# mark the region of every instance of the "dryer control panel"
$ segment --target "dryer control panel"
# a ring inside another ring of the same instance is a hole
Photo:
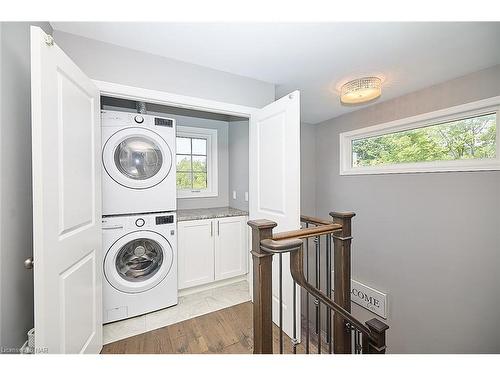
[[[155,117],[154,120],[154,122],[156,126],[173,127],[174,121],[173,119]]]
[[[175,119],[144,114],[139,114],[126,112],[103,110],[101,110],[101,123],[102,127],[119,127],[117,128],[134,126],[145,127],[157,127],[170,128],[164,130],[173,130],[175,126]]]

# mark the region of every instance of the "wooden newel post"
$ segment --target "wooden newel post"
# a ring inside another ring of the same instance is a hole
[[[381,321],[375,318],[373,318],[365,323],[369,328],[371,332],[374,337],[374,339],[363,337],[363,352],[369,354],[384,354],[386,350],[386,331],[389,327],[388,325]]]
[[[253,262],[253,328],[254,354],[273,354],[272,319],[272,254],[262,251],[260,245],[262,240],[272,238],[272,229],[278,224],[269,220],[252,220],[247,223],[252,229],[252,247],[251,251]]]
[[[333,223],[341,224],[342,228],[341,232],[332,234],[334,245],[334,301],[349,312],[351,311],[351,299],[350,295],[351,291],[351,220],[355,213],[351,212],[331,212],[330,215],[333,219]],[[334,313],[334,353],[343,354],[351,354],[351,334],[346,325],[347,321],[343,319],[340,315]]]

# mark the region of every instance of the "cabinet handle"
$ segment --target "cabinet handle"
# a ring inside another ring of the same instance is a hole
[[[213,221],[211,221],[211,227],[210,234],[212,238],[213,236]]]
[[[217,233],[218,237],[220,233],[220,223],[221,222],[217,221]]]

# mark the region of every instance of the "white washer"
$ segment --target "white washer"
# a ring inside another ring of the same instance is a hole
[[[156,116],[114,111],[102,111],[102,159],[103,163],[102,192],[103,215],[112,215],[149,212],[172,211],[176,210],[176,181],[175,152],[176,129],[175,120]]]
[[[102,219],[104,258],[103,269],[104,273],[103,284],[103,319],[104,323],[120,320],[172,306],[177,304],[177,261],[176,218],[175,213],[165,213],[106,217]]]

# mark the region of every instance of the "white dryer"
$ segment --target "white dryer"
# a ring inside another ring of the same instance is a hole
[[[176,213],[159,213],[158,214],[115,216],[102,218],[103,242],[103,248],[105,252],[103,267],[104,274],[103,283],[103,319],[104,323],[120,320],[176,305],[178,300],[177,267]]]
[[[176,211],[176,181],[175,152],[176,128],[174,119],[148,115],[115,111],[102,111],[102,156],[103,166],[102,189],[103,215],[110,215],[167,211]]]

